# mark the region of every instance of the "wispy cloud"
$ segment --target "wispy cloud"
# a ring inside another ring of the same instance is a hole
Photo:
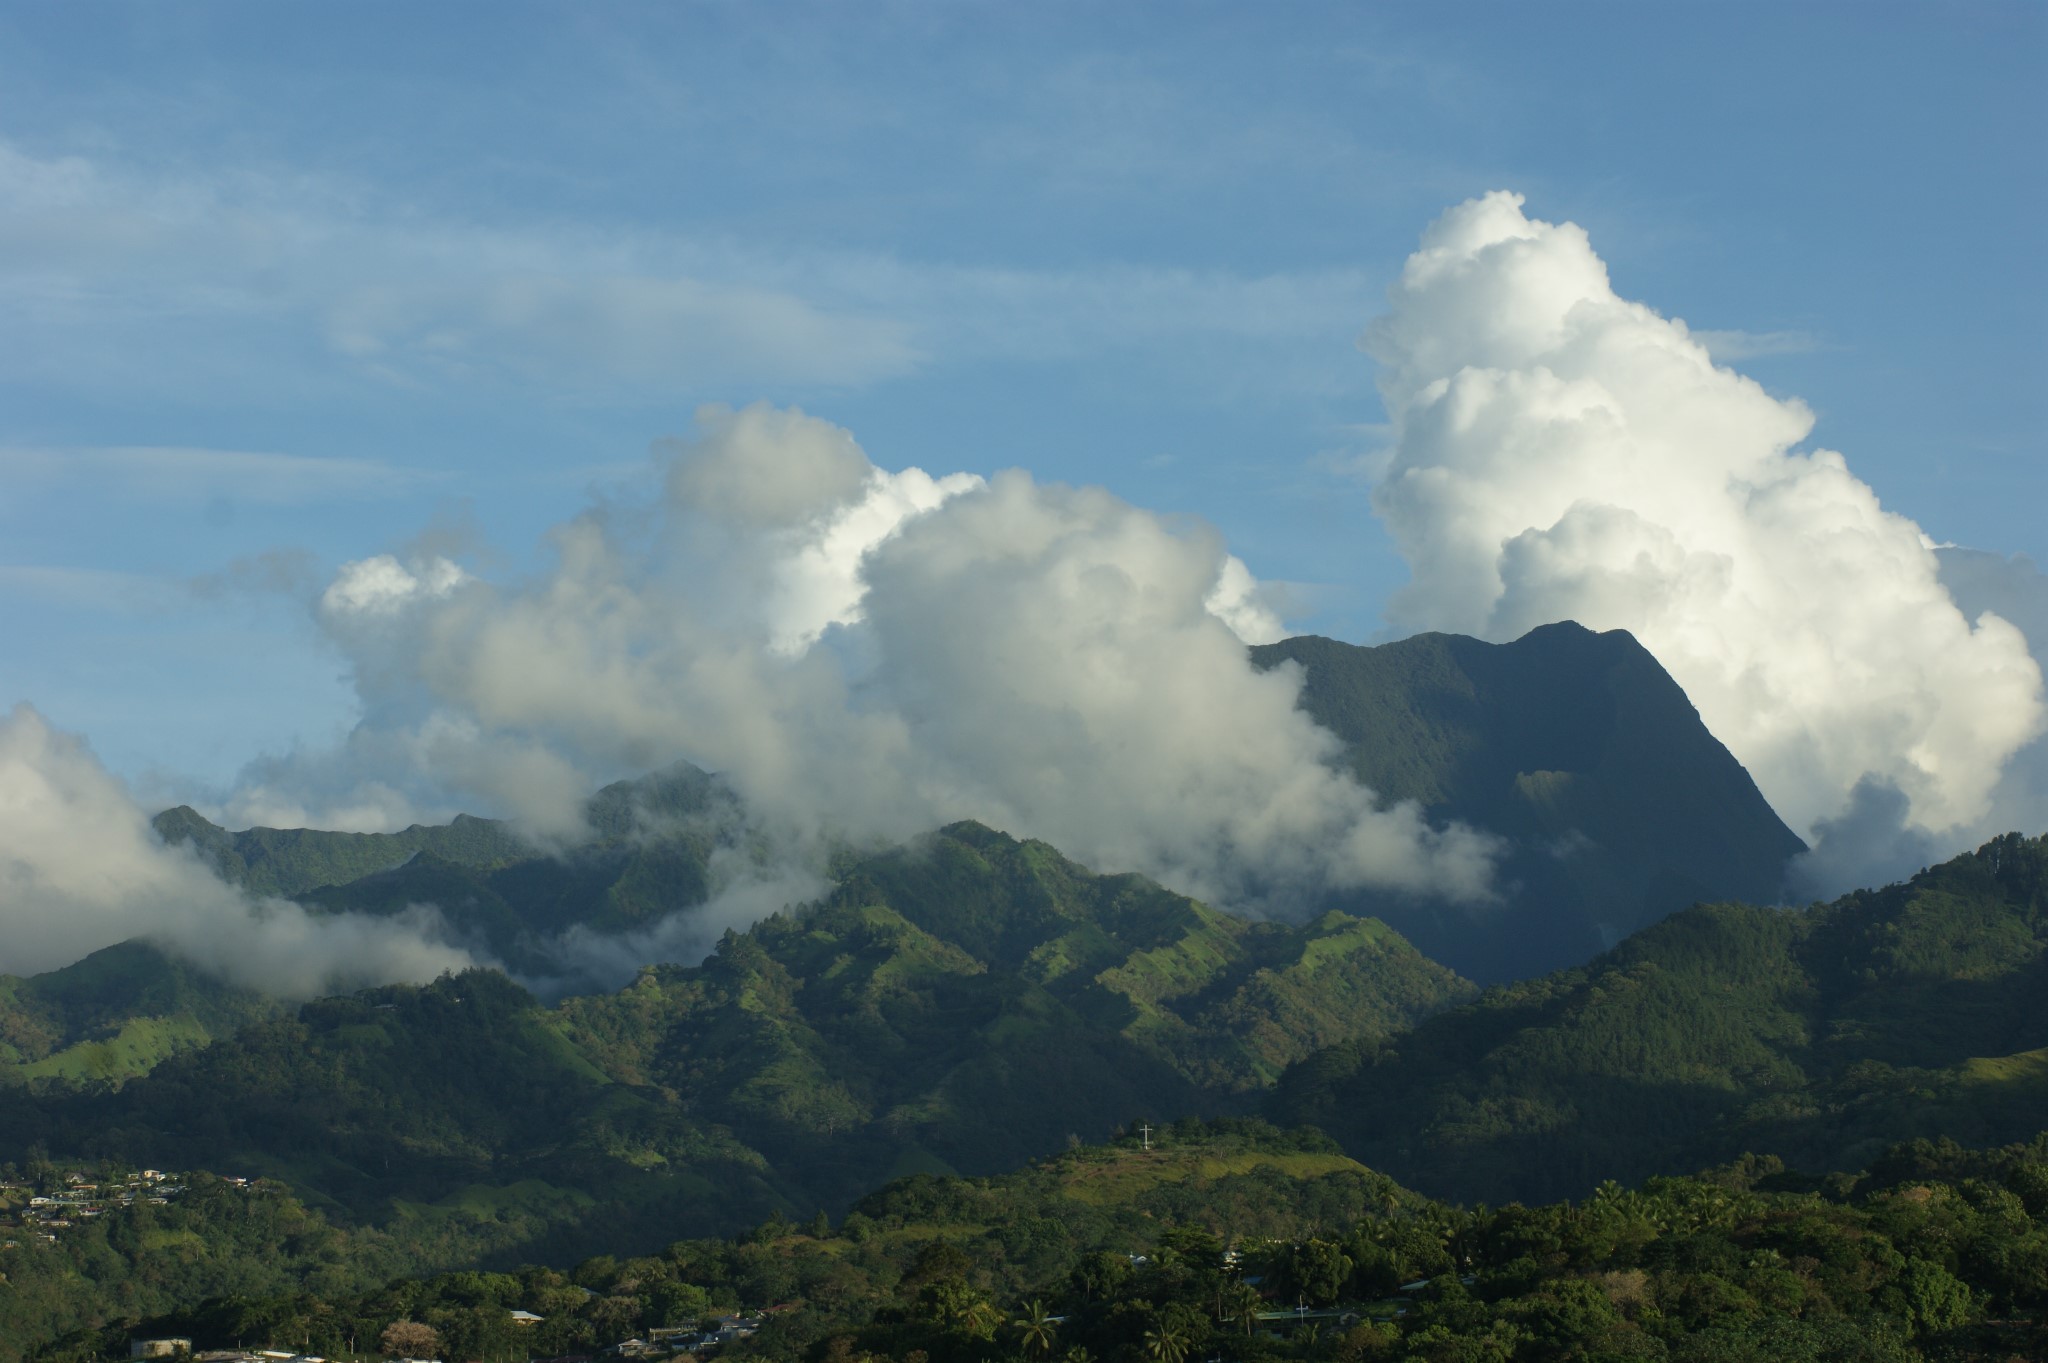
[[[1384,477],[1396,455],[1396,432],[1391,423],[1350,423],[1342,428],[1343,443],[1317,452],[1308,462],[1311,470],[1347,481],[1371,485]]]
[[[313,457],[280,453],[163,446],[0,446],[0,477],[16,488],[90,481],[102,495],[144,498],[151,501],[202,500],[223,496],[269,505],[301,505],[341,498],[377,498],[402,494],[436,478],[434,473],[366,459]]]
[[[860,386],[908,373],[922,361],[902,322],[820,308],[791,293],[656,274],[528,274],[486,276],[428,288],[373,285],[337,301],[328,319],[328,336],[337,351],[393,378],[507,376],[561,388],[678,387],[710,381],[798,381],[837,386]]]
[[[133,611],[155,613],[180,601],[182,593],[175,584],[145,574],[55,565],[0,565],[0,599],[12,598],[19,601],[98,611]]]
[[[1812,333],[1798,330],[1752,331],[1736,329],[1691,330],[1690,337],[1704,346],[1716,363],[1727,363],[1754,358],[1815,352],[1823,348],[1823,342]]]
[[[953,358],[1065,359],[1191,339],[1237,337],[1263,345],[1300,339],[1329,352],[1371,302],[1372,281],[1350,268],[1259,274],[1127,265],[1017,269],[829,249],[794,252],[745,241],[591,223],[506,226],[436,217],[387,202],[370,189],[307,177],[235,173],[166,175],[110,157],[44,157],[0,141],[0,377],[69,389],[116,388],[191,401],[298,401],[371,383],[418,388],[482,387],[594,400],[874,385]]]

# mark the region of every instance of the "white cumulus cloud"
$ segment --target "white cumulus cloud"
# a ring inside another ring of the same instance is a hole
[[[1803,448],[1813,415],[1728,368],[1682,323],[1618,296],[1583,230],[1525,217],[1520,196],[1495,192],[1452,209],[1430,228],[1390,292],[1392,309],[1365,334],[1396,436],[1374,503],[1413,570],[1388,612],[1397,628],[1454,630],[1502,640],[1557,618],[1632,631],[1678,679],[1704,717],[1795,829],[1830,832],[1855,810],[1890,810],[1905,829],[1954,841],[1997,820],[1996,794],[2007,760],[2043,731],[2042,675],[2020,631],[1989,609],[1966,615],[1944,584],[1938,556],[1914,522],[1885,508],[1836,451]]]
[[[1337,741],[1297,711],[1298,673],[1253,671],[1243,645],[1280,632],[1251,574],[1207,527],[1170,522],[1098,490],[1039,484],[1018,471],[992,479],[877,469],[846,431],[793,410],[705,410],[697,438],[660,447],[664,493],[656,506],[596,508],[554,529],[555,565],[535,581],[496,584],[386,559],[349,564],[329,590],[321,618],[352,661],[366,719],[349,748],[403,764],[417,789],[480,797],[542,833],[573,833],[578,801],[594,781],[686,759],[726,775],[758,818],[794,837],[898,838],[968,816],[1048,841],[1098,867],[1141,870],[1225,902],[1275,901],[1333,886],[1377,885],[1474,901],[1489,895],[1491,842],[1467,829],[1433,830],[1412,807],[1387,808],[1330,763]],[[291,788],[289,763],[262,772],[266,787]]]
[[[364,615],[379,616],[393,614],[413,602],[444,597],[460,586],[467,576],[453,561],[438,557],[410,566],[388,554],[344,564],[321,597],[321,610],[331,616]]]

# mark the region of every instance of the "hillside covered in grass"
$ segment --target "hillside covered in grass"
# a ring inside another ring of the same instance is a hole
[[[2048,838],[2009,835],[1895,885],[1794,912],[1731,904],[1700,905],[1644,931],[1585,967],[1493,990],[1396,1038],[1349,1041],[1302,1061],[1282,1081],[1273,1111],[1286,1121],[1314,1123],[1338,1137],[1352,1154],[1428,1192],[1461,1199],[1542,1199],[1581,1194],[1606,1178],[1628,1181],[1726,1160],[1746,1150],[1774,1154],[1807,1168],[1855,1168],[1888,1142],[1923,1136],[1990,1144],[2026,1138],[2048,1122]]]
[[[282,1007],[272,999],[224,983],[141,942],[132,941],[99,950],[66,967],[32,977],[0,976],[0,1084],[43,1080],[115,1082],[143,1073],[174,1054],[203,1046],[249,1023],[280,1014]]]

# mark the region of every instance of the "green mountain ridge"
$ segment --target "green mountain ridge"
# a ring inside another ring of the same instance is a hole
[[[504,1214],[449,1241],[460,1255],[582,1243],[591,1235],[717,1230],[852,1201],[895,1175],[923,1170],[994,1172],[1132,1119],[1247,1108],[1287,1063],[1335,1040],[1390,1033],[1475,991],[1379,924],[1332,914],[1303,928],[1240,921],[1134,876],[1097,877],[1043,845],[959,824],[908,847],[850,863],[833,895],[729,934],[702,966],[655,966],[618,994],[577,996],[549,1009],[498,972],[474,970],[421,987],[396,986],[312,1003],[167,1059],[121,1087],[45,1085],[0,1108],[0,1151],[53,1150],[281,1178],[329,1213],[367,1224],[497,1207]]]
[[[1892,1140],[1946,1137],[1984,1145],[2025,1138],[2048,1125],[2048,1017],[2038,1004],[2048,986],[2048,840],[2012,834],[1899,883],[1797,911],[1728,904],[1701,905],[1648,928],[1586,966],[1491,990],[1475,1002],[1433,1017],[1396,1040],[1347,1042],[1301,1061],[1281,1081],[1271,1110],[1278,1120],[1313,1123],[1339,1138],[1353,1155],[1434,1196],[1537,1200],[1581,1194],[1605,1178],[1629,1181],[1760,1152],[1809,1168],[1852,1168]]]
[[[1039,844],[967,823],[844,865],[834,893],[729,934],[701,966],[653,966],[625,990],[545,1006],[494,970],[318,1001],[170,1058],[122,1087],[45,1081],[0,1104],[0,1160],[91,1159],[279,1178],[345,1239],[313,1226],[284,1247],[296,1274],[365,1292],[376,1264],[421,1271],[650,1252],[682,1235],[747,1233],[730,1248],[670,1248],[665,1280],[749,1284],[737,1302],[762,1305],[805,1283],[820,1334],[768,1336],[757,1356],[795,1361],[831,1331],[973,1363],[975,1344],[911,1315],[868,1314],[831,1255],[894,1255],[916,1301],[918,1263],[970,1246],[1015,1290],[1086,1291],[1131,1254],[1216,1232],[1333,1238],[1326,1249],[1269,1248],[1277,1275],[1335,1272],[1369,1294],[1472,1261],[1484,1312],[1447,1287],[1409,1297],[1418,1318],[1398,1329],[1427,1358],[1438,1322],[1495,1340],[1576,1338],[1551,1313],[1609,1294],[1593,1325],[1678,1341],[1708,1328],[1749,1340],[1747,1357],[1830,1357],[1862,1333],[1842,1312],[1900,1331],[1997,1317],[2027,1292],[2040,1239],[2015,1199],[2039,1195],[2040,1146],[1974,1164],[1943,1141],[2019,1142],[2048,1126],[2048,839],[2009,836],[1898,884],[1800,910],[1705,904],[1658,922],[1586,966],[1478,994],[1380,923],[1333,913],[1299,927],[1235,919],[1134,876],[1098,876]],[[705,1299],[639,1295],[651,1271],[606,1258],[577,1278],[623,1299],[605,1307],[545,1273],[562,1331],[609,1329]],[[226,1262],[171,1273],[161,1229],[101,1252],[90,1273],[130,1259],[164,1282],[218,1282]],[[853,1209],[826,1260],[776,1267],[818,1207]],[[44,1332],[84,1309],[55,1259],[32,1283]],[[1840,1208],[1855,1180],[1779,1173],[1779,1159],[1813,1171],[1883,1165],[1883,1199]],[[225,1297],[178,1329],[245,1331],[272,1317]],[[1143,1120],[1160,1151],[1054,1153]],[[1140,1348],[1140,1325],[1107,1316],[1086,1327],[1118,1357]],[[1561,1188],[1586,1197],[1579,1206],[1460,1211],[1416,1199],[1548,1203]],[[269,1306],[280,1328],[324,1328],[290,1287]],[[1303,1127],[1288,1135],[1230,1115],[1260,1110]],[[422,1299],[401,1282],[361,1310]],[[1720,1165],[1706,1182],[1657,1177]]]
[[[1040,844],[963,823],[858,864],[826,900],[731,935],[702,967],[653,967],[624,992],[564,1001],[571,1031],[609,1072],[675,1090],[785,1163],[845,1168],[846,1188],[859,1188],[907,1159],[978,1173],[999,1169],[1130,1117],[1239,1106],[1327,1037],[1388,1034],[1475,991],[1378,923],[1333,913],[1303,927],[1236,919],[1135,876],[1096,876]]]

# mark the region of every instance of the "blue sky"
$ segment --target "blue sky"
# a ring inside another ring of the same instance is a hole
[[[332,740],[354,719],[343,668],[292,595],[347,561],[425,541],[490,574],[532,567],[544,529],[635,474],[651,440],[686,433],[700,403],[789,402],[850,428],[877,463],[1101,484],[1138,505],[1210,520],[1261,579],[1286,584],[1295,627],[1371,640],[1405,571],[1355,469],[1385,418],[1357,338],[1429,221],[1489,188],[1522,192],[1532,215],[1586,227],[1621,293],[1718,335],[1716,354],[1819,414],[1815,438],[1936,539],[2048,561],[2043,246],[2048,9],[2038,4],[1057,5],[73,5],[0,3],[0,706],[27,699],[149,791],[224,782],[258,753]]]

